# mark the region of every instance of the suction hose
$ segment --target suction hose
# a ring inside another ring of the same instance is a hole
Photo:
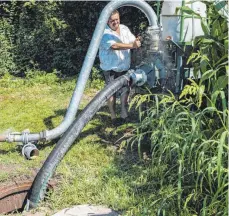
[[[102,91],[100,91],[86,107],[63,135],[47,158],[42,167],[38,173],[33,183],[31,192],[27,201],[26,209],[34,208],[38,205],[39,201],[43,199],[45,194],[48,182],[52,176],[57,166],[63,158],[84,127],[95,114],[112,95],[124,86],[127,86],[130,77],[130,73],[126,74],[128,75],[124,75],[118,78],[105,87]]]

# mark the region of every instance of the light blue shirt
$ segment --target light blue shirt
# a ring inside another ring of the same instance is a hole
[[[134,42],[136,38],[135,37],[130,31],[129,28],[124,25],[120,24],[120,36],[107,25],[106,29],[105,29],[103,37],[100,44],[99,50],[100,66],[103,71],[114,70],[112,71],[120,72],[128,70],[130,67],[131,60],[130,51],[129,49],[123,50],[114,50],[110,47],[116,43],[122,43],[129,44]]]

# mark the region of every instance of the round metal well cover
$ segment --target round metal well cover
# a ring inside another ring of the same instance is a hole
[[[52,216],[120,216],[120,214],[106,207],[102,206],[97,206],[89,205],[85,204],[87,205],[78,205],[70,208],[66,208],[55,214]]]

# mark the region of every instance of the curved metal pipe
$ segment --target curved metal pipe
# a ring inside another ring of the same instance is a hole
[[[97,23],[91,42],[84,61],[77,83],[76,87],[73,93],[69,108],[63,121],[59,126],[52,130],[46,132],[47,139],[53,139],[57,137],[67,130],[67,129],[71,124],[74,120],[81,98],[87,81],[91,71],[102,37],[109,18],[111,13],[116,9],[122,6],[134,6],[138,8],[144,12],[149,21],[149,25],[158,28],[157,17],[155,13],[151,7],[145,2],[141,0],[137,1],[131,0],[116,0],[109,3],[103,10]]]
[[[28,134],[27,138],[29,142],[42,139],[49,140],[56,138],[65,132],[74,120],[77,112],[80,101],[92,68],[103,34],[109,18],[111,14],[114,10],[119,8],[123,6],[131,6],[136,7],[142,11],[147,17],[149,22],[149,26],[155,30],[159,29],[157,21],[157,17],[154,11],[149,4],[142,0],[114,0],[109,2],[103,10],[100,16],[98,21],[91,41],[84,61],[83,65],[81,69],[77,83],[75,88],[66,114],[64,119],[60,125],[53,129],[48,131],[48,130],[40,133],[34,134]],[[13,137],[13,134],[10,134],[12,141],[22,141],[22,136],[17,135],[17,137]]]

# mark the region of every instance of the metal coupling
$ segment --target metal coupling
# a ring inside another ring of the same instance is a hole
[[[23,135],[19,132],[15,132],[11,133],[8,133],[7,137],[6,137],[5,141],[11,143],[11,142],[15,142],[15,136],[19,136]]]
[[[143,69],[138,68],[135,72],[130,75],[132,81],[132,85],[142,86],[145,82],[146,84],[147,79],[147,75],[146,75],[145,71],[141,70]]]
[[[22,149],[22,154],[26,159],[31,160],[29,159],[33,159],[38,156],[39,156],[39,151],[35,145],[31,143],[27,143],[29,144],[24,145]]]
[[[160,34],[161,32],[159,27],[155,27],[149,26],[151,27],[148,27],[145,33],[146,37],[144,43],[145,41],[145,44],[150,48],[148,49],[152,51],[153,52],[157,52],[159,51],[160,41]]]

